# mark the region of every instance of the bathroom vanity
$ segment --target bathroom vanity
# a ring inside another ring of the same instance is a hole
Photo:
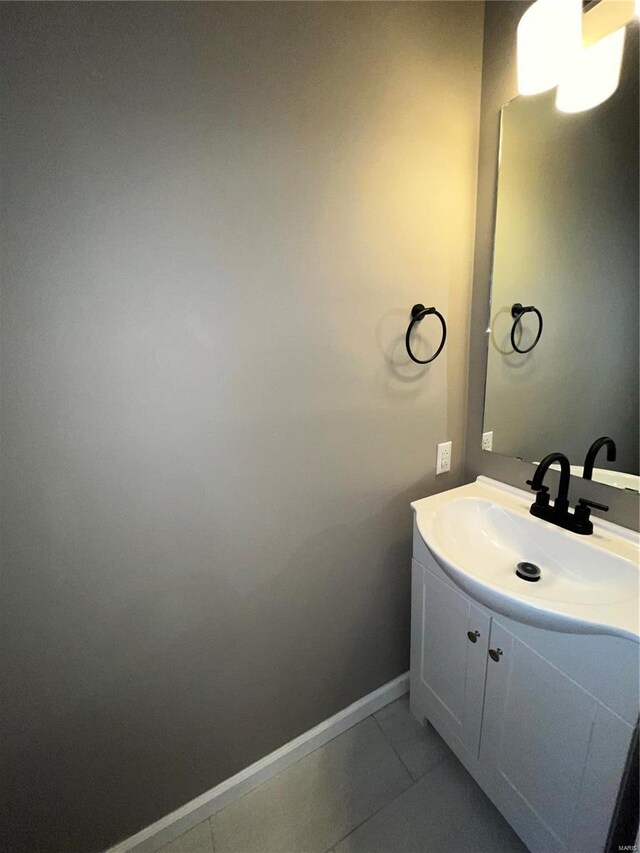
[[[414,717],[432,724],[533,853],[604,851],[637,723],[639,706],[638,535],[595,519],[593,536],[577,536],[529,516],[530,494],[482,477],[474,483],[414,503],[412,582],[411,707]],[[528,560],[540,568],[541,578],[531,583],[516,574],[516,564]]]

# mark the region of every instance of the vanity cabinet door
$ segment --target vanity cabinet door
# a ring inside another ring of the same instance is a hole
[[[560,851],[596,853],[605,849],[607,833],[633,732],[630,725],[600,703],[566,675],[512,634],[494,618],[491,628],[480,759],[494,801],[533,853]]]
[[[420,668],[421,687],[426,698],[427,716],[440,730],[444,729],[459,740],[472,755],[477,759],[480,738],[490,619],[463,594],[424,569],[423,608],[424,616]]]

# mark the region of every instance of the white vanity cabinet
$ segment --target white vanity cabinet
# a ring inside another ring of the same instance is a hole
[[[418,590],[424,615],[423,647],[429,652],[422,656],[421,677],[424,691],[428,694],[432,717],[436,708],[438,719],[446,720],[447,726],[474,756],[478,756],[485,684],[486,663],[489,641],[490,618],[465,595],[430,572],[422,572],[422,567],[414,561],[413,574],[423,581]]]
[[[621,638],[563,634],[523,625],[498,614],[472,600],[443,573],[415,531],[412,580],[411,709],[416,717],[433,725],[533,853],[596,853],[604,850],[637,719],[638,704],[637,644]]]

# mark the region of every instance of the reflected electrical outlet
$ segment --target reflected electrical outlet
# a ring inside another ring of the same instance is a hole
[[[491,451],[493,442],[493,431],[489,431],[482,434],[482,450]]]

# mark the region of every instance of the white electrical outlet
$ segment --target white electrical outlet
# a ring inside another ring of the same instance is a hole
[[[493,431],[489,431],[482,434],[482,450],[488,451],[492,451],[493,435]]]
[[[451,464],[452,442],[448,441],[437,445],[436,474],[437,475],[450,471]]]

